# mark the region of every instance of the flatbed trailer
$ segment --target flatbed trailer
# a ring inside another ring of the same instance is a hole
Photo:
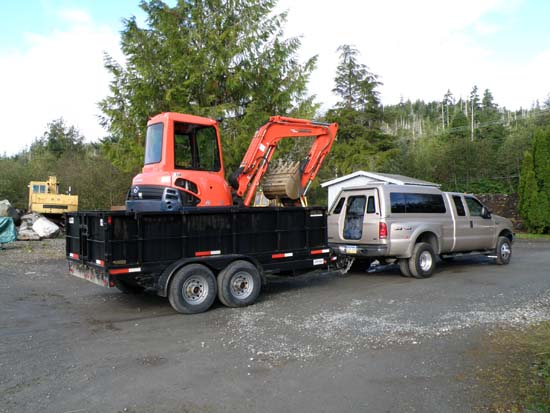
[[[267,274],[293,275],[329,267],[330,251],[328,247],[326,209],[321,207],[275,207],[259,208],[237,207],[191,207],[178,212],[149,212],[101,211],[66,213],[66,252],[71,274],[105,287],[116,287],[125,292],[139,292],[146,289],[169,299],[173,308],[180,313],[196,313],[206,311],[217,298],[224,304],[233,308],[252,304],[258,296]]]

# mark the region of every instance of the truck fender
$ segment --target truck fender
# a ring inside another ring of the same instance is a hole
[[[185,258],[174,262],[163,271],[157,281],[156,291],[159,296],[166,297],[168,296],[168,290],[171,279],[180,268],[189,264],[196,263],[204,265],[214,272],[217,278],[218,273],[232,262],[238,260],[243,260],[248,261],[257,267],[262,281],[262,285],[265,285],[266,279],[263,269],[259,262],[255,259],[248,256],[237,254],[231,254],[229,255]]]
[[[435,253],[438,254],[440,253],[441,241],[441,231],[437,228],[421,226],[416,228],[412,235],[410,239],[411,241],[408,246],[405,255],[398,257],[401,258],[407,258],[411,257],[415,244],[419,242],[426,242],[430,244],[433,248]]]

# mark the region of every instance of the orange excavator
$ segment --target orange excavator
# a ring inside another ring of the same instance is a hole
[[[279,116],[274,116],[257,130],[237,171],[231,175],[228,183],[225,177],[218,123],[213,119],[169,112],[157,115],[149,120],[146,135],[145,164],[141,173],[134,178],[125,203],[128,211],[178,211],[188,207],[243,205],[250,206],[260,183],[266,198],[278,200],[285,205],[304,203],[307,190],[318,172],[335,139],[338,127],[336,123],[331,124]],[[306,158],[297,162],[281,162],[269,167],[279,141],[286,138],[300,138],[315,137]]]

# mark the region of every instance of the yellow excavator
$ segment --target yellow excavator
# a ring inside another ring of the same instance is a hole
[[[70,195],[70,186],[69,189],[68,194],[59,194],[59,183],[55,176],[49,176],[48,181],[31,181],[28,186],[29,190],[29,199],[28,208],[29,212],[34,212],[47,215],[60,215],[66,212],[74,212],[78,211],[78,195]]]

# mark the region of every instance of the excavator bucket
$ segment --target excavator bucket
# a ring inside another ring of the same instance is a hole
[[[265,196],[269,199],[278,199],[285,198],[294,200],[300,198],[301,177],[300,170],[300,161],[284,161],[280,160],[275,164],[271,164],[266,174],[263,178],[261,185]]]

